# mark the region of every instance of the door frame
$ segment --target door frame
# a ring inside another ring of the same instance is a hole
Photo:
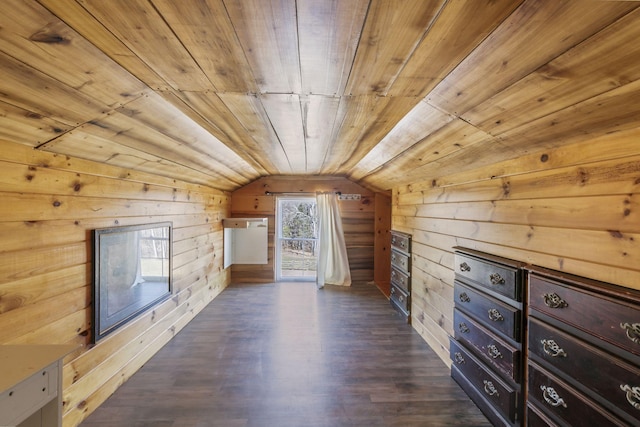
[[[307,281],[312,282],[316,281],[317,273],[311,276],[282,276],[282,246],[281,242],[282,236],[282,214],[281,203],[288,201],[293,201],[297,200],[304,201],[311,201],[316,205],[316,198],[312,195],[287,195],[285,196],[277,196],[275,202],[275,210],[274,241],[275,253],[274,272],[276,281]],[[319,240],[316,236],[316,242]]]

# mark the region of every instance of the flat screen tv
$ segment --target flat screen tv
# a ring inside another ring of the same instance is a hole
[[[93,231],[93,308],[92,341],[95,343],[152,307],[172,296],[172,222],[159,223],[98,229]]]

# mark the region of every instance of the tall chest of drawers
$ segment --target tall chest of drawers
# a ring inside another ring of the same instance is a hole
[[[524,402],[522,385],[524,368],[523,343],[524,317],[524,263],[468,249],[455,247],[454,320],[455,334],[450,343],[450,355],[452,360],[451,375],[460,385],[487,417],[495,426],[518,426],[522,423]]]
[[[640,426],[640,292],[625,288],[536,267],[529,267],[529,289],[527,403],[527,418],[529,426]]]
[[[411,235],[393,230],[391,232],[391,276],[390,299],[391,305],[405,318],[407,322],[410,322],[411,298]]]

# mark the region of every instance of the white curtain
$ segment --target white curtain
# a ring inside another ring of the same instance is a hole
[[[317,201],[319,224],[319,245],[317,275],[317,285],[320,289],[326,284],[345,286],[351,286],[351,278],[341,218],[338,205],[336,193],[317,193]]]

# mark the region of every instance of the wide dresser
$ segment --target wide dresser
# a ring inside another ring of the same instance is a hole
[[[527,418],[529,426],[640,426],[640,292],[634,290],[537,267],[528,267],[528,313]]]
[[[524,323],[524,263],[465,248],[457,247],[455,251],[454,314],[454,335],[450,343],[450,355],[452,360],[451,375],[460,385],[492,423],[497,426],[522,426],[524,401],[523,388],[524,357],[523,353]]]
[[[411,235],[395,230],[391,230],[391,274],[390,301],[393,308],[410,324],[411,319],[411,239]]]

